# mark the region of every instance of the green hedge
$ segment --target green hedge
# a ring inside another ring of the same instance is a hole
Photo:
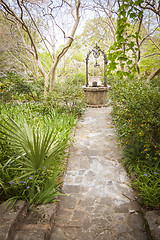
[[[113,80],[112,87],[111,96],[113,108],[113,117],[120,143],[123,145],[124,155],[124,164],[131,175],[134,176],[134,180],[133,185],[139,195],[140,202],[146,206],[153,207],[160,207],[160,83],[159,85],[160,79],[157,78],[149,84],[147,84],[145,79],[140,80],[136,79],[131,80],[127,79],[119,79]]]

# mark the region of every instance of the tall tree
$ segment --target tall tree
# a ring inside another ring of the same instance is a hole
[[[15,72],[24,76],[24,74],[26,78],[28,74],[29,78],[32,74],[34,80],[37,81],[38,78],[37,73],[37,69],[35,65],[35,62],[31,54],[27,53],[26,49],[23,46],[21,37],[18,32],[16,28],[1,15],[0,18],[0,57],[1,55],[0,62],[0,75],[2,76],[6,74],[8,72]]]
[[[93,8],[98,15],[101,19],[102,23],[106,25],[106,29],[108,29],[112,38],[113,42],[117,41],[116,40],[116,23],[115,18],[116,20],[118,16],[117,11],[117,0],[93,0]]]
[[[14,1],[0,0],[0,10],[3,15],[7,21],[11,22],[11,25],[15,27],[18,33],[21,38],[21,43],[24,49],[28,52],[28,56],[32,56],[32,59],[34,59],[35,63],[38,68],[44,79],[44,94],[46,97],[48,90],[52,91],[55,78],[56,69],[58,64],[60,60],[66,53],[73,42],[75,33],[79,23],[80,17],[80,0],[59,0],[55,1],[47,0],[44,1],[40,0],[20,0]],[[65,44],[57,54],[55,51],[55,37],[56,33],[58,37],[62,34],[66,40]],[[50,64],[46,64],[41,58],[41,53],[43,47],[48,53],[50,61]]]

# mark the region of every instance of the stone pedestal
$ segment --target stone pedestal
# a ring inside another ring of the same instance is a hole
[[[85,93],[88,103],[88,105],[95,106],[106,106],[107,104],[107,93],[109,89],[108,87],[100,86],[94,87],[88,86],[90,87],[83,86],[83,89]]]

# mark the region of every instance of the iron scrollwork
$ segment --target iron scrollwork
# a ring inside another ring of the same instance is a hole
[[[106,71],[107,59],[106,55],[103,50],[101,50],[99,46],[98,46],[96,42],[96,46],[90,51],[89,52],[87,55],[86,60],[86,85],[88,88],[88,63],[90,54],[93,52],[93,56],[95,57],[96,61],[95,65],[94,66],[94,67],[98,67],[100,66],[97,62],[98,57],[99,58],[101,52],[104,58],[104,86],[106,86]]]

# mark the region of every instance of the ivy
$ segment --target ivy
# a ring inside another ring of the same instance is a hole
[[[135,63],[134,63],[137,58],[136,52],[140,49],[137,48],[136,42],[136,39],[138,38],[140,39],[139,33],[137,32],[127,35],[127,30],[132,28],[132,23],[140,20],[140,19],[143,15],[143,11],[140,11],[137,7],[138,5],[143,3],[145,1],[143,0],[129,1],[123,0],[121,5],[118,10],[117,28],[116,35],[116,42],[110,47],[108,55],[109,64],[107,67],[107,73],[108,75],[114,70],[118,76],[126,76],[132,78],[136,71]]]

